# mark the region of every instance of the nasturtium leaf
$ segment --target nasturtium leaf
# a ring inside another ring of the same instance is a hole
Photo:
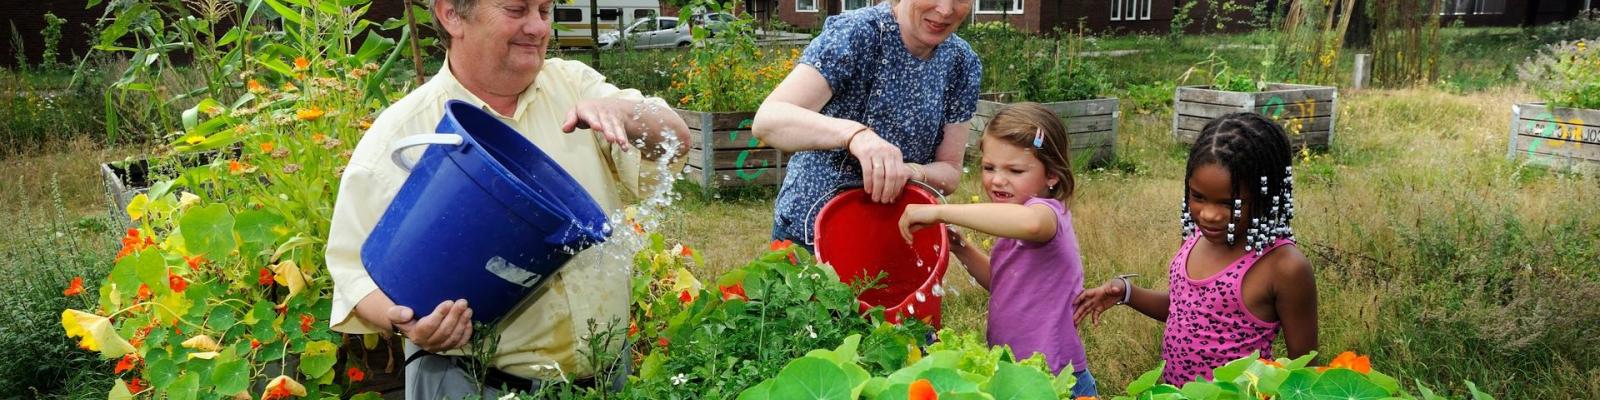
[[[192,400],[197,398],[200,390],[200,384],[198,374],[189,373],[177,378],[171,385],[165,386],[165,392],[168,400]],[[156,386],[159,388],[163,386]]]
[[[1030,399],[1052,400],[1057,398],[1048,375],[1034,368],[1006,362],[1002,362],[998,366],[995,375],[983,386],[983,391],[990,394],[995,400]],[[1070,375],[1070,372],[1064,372],[1063,375]]]
[[[163,293],[169,291],[167,269],[164,260],[157,251],[148,250],[141,253],[138,262],[134,264],[136,274],[140,283],[148,285],[153,293]]]
[[[142,219],[145,215],[147,211],[147,206],[149,202],[149,198],[145,194],[141,193],[131,199],[125,208],[125,211],[131,220],[136,222]]]
[[[273,308],[273,304],[264,300],[259,300],[253,306],[247,319],[251,325],[252,335],[255,337],[264,341],[268,338],[274,338],[277,336],[273,324],[277,316]]]
[[[272,248],[280,236],[277,230],[283,228],[286,219],[276,214],[259,210],[241,212],[237,217],[234,228],[240,239],[239,243],[241,254],[247,258],[261,254]]]
[[[1398,393],[1400,390],[1400,386],[1398,380],[1385,374],[1375,371],[1371,371],[1365,375],[1371,382],[1384,389],[1387,393],[1392,394]]]
[[[1213,381],[1218,382],[1233,381],[1237,378],[1251,365],[1259,358],[1259,351],[1251,352],[1250,356],[1229,362],[1222,366],[1215,369],[1213,375]]]
[[[1326,371],[1311,388],[1317,399],[1324,400],[1376,400],[1389,397],[1390,393],[1370,381],[1363,374],[1349,369],[1335,368]]]
[[[116,379],[113,387],[108,394],[108,400],[133,400],[133,395],[128,387],[126,382],[119,378]]]
[[[219,259],[231,253],[234,249],[236,244],[234,236],[234,219],[224,204],[213,204],[189,209],[180,219],[179,224],[186,247],[192,255],[203,255],[210,259]]]
[[[770,393],[774,384],[775,380],[766,380],[741,392],[735,400],[768,400],[772,398]]]
[[[1078,379],[1073,373],[1072,369],[1068,368],[1064,368],[1051,382],[1052,388],[1060,398],[1070,397],[1072,390],[1076,385]]]
[[[182,316],[186,315],[193,303],[187,298],[181,294],[169,292],[165,294],[157,295],[155,300],[160,306],[154,309],[157,315],[164,321],[177,321]]]
[[[381,400],[383,399],[380,393],[376,392],[364,392],[354,396],[349,399],[352,400]]]
[[[155,387],[166,387],[172,384],[178,376],[179,371],[174,362],[165,351],[150,351],[145,353],[145,367],[141,374]]]
[[[222,392],[222,394],[231,394],[240,390],[244,390],[250,388],[250,365],[246,365],[245,360],[229,360],[229,362],[218,363],[211,371],[211,384],[216,387],[216,392]]]
[[[1313,395],[1313,387],[1319,379],[1318,375],[1310,370],[1302,369],[1297,369],[1290,373],[1290,374],[1279,387],[1278,394],[1280,399],[1287,400],[1317,400]]]
[[[773,398],[790,399],[828,399],[849,400],[851,396],[851,387],[846,383],[848,378],[842,369],[827,360],[810,357],[803,357],[792,361],[779,372],[771,393]]]
[[[928,379],[940,393],[978,392],[978,385],[965,378],[956,370],[945,368],[932,368],[918,375],[918,379]]]
[[[111,281],[115,286],[119,298],[125,298],[130,299],[134,297],[141,282],[138,270],[152,268],[159,268],[163,263],[158,249],[148,249],[123,257],[113,266],[110,276]]]
[[[1284,365],[1286,369],[1294,370],[1303,368],[1313,361],[1318,354],[1316,351],[1312,351],[1298,358],[1284,362],[1284,359],[1279,359],[1279,363]]]
[[[1180,388],[1180,392],[1189,399],[1194,400],[1207,400],[1216,399],[1221,393],[1221,389],[1216,385],[1212,383],[1198,382],[1189,382],[1185,384]]]
[[[1420,379],[1414,379],[1419,391],[1422,395],[1422,400],[1446,400],[1446,399],[1436,394],[1428,387],[1422,383]]]
[[[1129,383],[1126,389],[1128,394],[1132,396],[1137,396],[1153,387],[1160,378],[1167,362],[1162,361],[1156,368],[1143,374],[1137,379]]]
[[[337,359],[338,348],[334,343],[326,341],[315,341],[307,344],[305,350],[301,355],[299,370],[307,376],[314,377],[318,377],[330,371]]]
[[[206,320],[205,325],[217,331],[224,332],[228,332],[238,321],[234,311],[231,307],[223,305],[212,308]]]
[[[1479,390],[1474,382],[1470,381],[1466,381],[1465,383],[1468,388],[1473,400],[1496,400],[1493,396],[1487,393],[1483,392]]]

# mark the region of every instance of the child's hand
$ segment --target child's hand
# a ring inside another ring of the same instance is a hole
[[[907,244],[911,244],[913,240],[912,232],[916,231],[941,222],[938,218],[938,206],[925,204],[911,204],[906,207],[899,222],[900,233]]]
[[[1099,325],[1099,316],[1106,310],[1114,306],[1123,298],[1123,294],[1126,289],[1117,280],[1113,279],[1099,287],[1087,290],[1080,294],[1074,301],[1074,321],[1075,325],[1081,325],[1085,319],[1091,319],[1095,325]]]

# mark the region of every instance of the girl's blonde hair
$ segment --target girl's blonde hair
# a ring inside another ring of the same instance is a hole
[[[1044,165],[1047,175],[1059,178],[1058,184],[1049,188],[1049,196],[1064,203],[1073,195],[1075,188],[1075,180],[1071,169],[1070,146],[1066,129],[1059,117],[1052,111],[1037,103],[1029,102],[1013,103],[1001,109],[986,126],[983,135],[1030,150],[1035,157]],[[1036,138],[1041,139],[1036,147]],[[982,140],[978,145],[982,151]]]

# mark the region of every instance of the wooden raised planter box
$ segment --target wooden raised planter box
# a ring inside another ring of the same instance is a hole
[[[1513,159],[1524,156],[1529,163],[1550,167],[1583,170],[1600,170],[1600,110],[1556,107],[1551,107],[1541,103],[1513,104],[1507,157]]]
[[[1291,146],[1295,148],[1311,147],[1324,149],[1332,145],[1336,123],[1337,87],[1280,83],[1268,83],[1266,91],[1254,92],[1238,92],[1215,90],[1207,86],[1183,86],[1176,89],[1174,100],[1174,115],[1172,135],[1178,141],[1185,144],[1193,144],[1203,126],[1217,117],[1234,112],[1253,111],[1268,117],[1282,125],[1288,134]]]
[[[1118,98],[1103,98],[1098,99],[1058,102],[1040,103],[1045,107],[1056,113],[1061,119],[1068,132],[1072,159],[1086,158],[1090,165],[1101,165],[1112,160],[1115,154],[1118,120],[1120,115]],[[971,122],[968,147],[970,155],[975,155],[984,129],[1000,109],[1012,102],[1013,93],[987,93],[981,95]]]
[[[176,176],[180,171],[180,167],[171,165],[170,160],[148,158],[100,163],[99,169],[102,180],[106,190],[111,217],[131,227],[132,222],[126,212],[126,207],[134,197],[144,192],[162,176]],[[179,156],[179,164],[184,168],[208,164],[218,156],[218,152],[204,152],[198,154]],[[152,168],[162,169],[152,172]]]
[[[715,113],[675,109],[685,121],[689,129],[691,145],[687,158],[686,172],[691,180],[699,184],[705,192],[720,187],[753,186],[773,186],[781,184],[784,178],[789,155],[771,147],[754,137],[750,128],[755,112],[737,112]]]

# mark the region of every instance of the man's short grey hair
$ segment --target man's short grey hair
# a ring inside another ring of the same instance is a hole
[[[437,0],[450,3],[461,18],[470,20],[478,0]],[[445,28],[442,22],[439,10],[433,10],[433,22],[442,44],[447,51],[451,46],[451,38],[450,34]]]

